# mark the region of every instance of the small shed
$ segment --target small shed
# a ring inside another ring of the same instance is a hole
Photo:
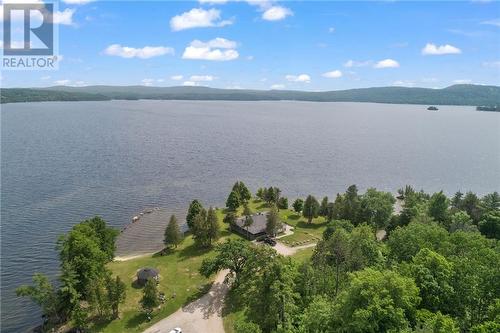
[[[158,280],[158,277],[159,273],[157,269],[147,267],[140,269],[137,273],[137,283],[142,286],[145,285],[148,280],[153,279]]]

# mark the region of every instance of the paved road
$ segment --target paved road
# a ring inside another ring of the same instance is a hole
[[[209,292],[197,300],[181,308],[174,313],[147,329],[144,333],[169,333],[173,328],[178,327],[182,328],[183,333],[224,333],[223,322],[221,314],[222,311],[224,298],[229,288],[223,282],[228,270],[225,270],[218,273],[214,282]],[[287,256],[292,255],[297,251],[304,248],[315,246],[317,244],[309,244],[292,248],[278,242],[274,248],[281,254]]]

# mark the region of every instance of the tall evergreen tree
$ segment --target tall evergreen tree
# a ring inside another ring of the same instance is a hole
[[[191,203],[189,207],[188,212],[186,217],[186,221],[189,228],[190,229],[193,227],[194,223],[194,218],[203,210],[203,206],[202,205],[199,201],[195,199]]]
[[[226,207],[231,211],[236,211],[239,207],[241,203],[240,200],[239,195],[237,191],[233,190],[229,195],[226,201]]]
[[[148,315],[159,305],[159,299],[158,295],[157,284],[155,280],[153,279],[149,279],[146,283],[144,288],[143,289],[143,296],[140,301],[142,308],[146,311]]]
[[[293,208],[296,213],[301,213],[301,212],[303,208],[304,203],[303,199],[299,198],[297,198],[293,203]]]
[[[267,219],[266,226],[266,232],[271,236],[275,236],[282,227],[282,223],[279,218],[279,214],[276,206],[274,205],[273,205],[270,210],[266,218]]]
[[[430,199],[429,202],[428,214],[437,222],[445,226],[448,226],[449,218],[449,210],[448,212],[449,204],[449,199],[444,194],[442,190],[433,194]]]
[[[208,243],[207,246],[211,246],[213,242],[215,242],[220,236],[220,230],[219,223],[215,210],[211,207],[210,207],[207,214],[207,239]]]
[[[180,243],[182,240],[182,234],[181,232],[178,224],[175,215],[172,215],[164,233],[164,242],[165,246],[170,247],[172,246],[176,248]]]
[[[326,195],[322,200],[320,206],[319,215],[325,217],[327,216],[328,212],[328,198]]]
[[[119,318],[119,305],[125,301],[126,295],[126,286],[117,275],[115,280],[111,279],[108,279],[108,283],[107,287],[108,291],[108,300],[110,304],[112,310],[113,318]]]

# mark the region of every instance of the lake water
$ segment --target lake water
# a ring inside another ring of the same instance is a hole
[[[441,107],[438,112],[427,111],[425,106],[354,103],[153,101],[112,101],[108,102],[56,102],[1,105],[1,170],[2,332],[21,332],[39,322],[39,313],[30,301],[16,298],[13,290],[17,285],[30,282],[32,273],[38,270],[55,277],[58,267],[57,254],[54,248],[57,237],[85,218],[100,215],[116,227],[124,227],[133,216],[147,207],[162,207],[162,211],[147,217],[143,223],[128,229],[119,244],[119,255],[138,253],[157,247],[168,215],[173,212],[181,214],[192,198],[199,198],[207,205],[222,206],[234,180],[241,179],[253,190],[262,185],[278,185],[285,195],[293,198],[310,194],[332,196],[354,182],[362,189],[372,186],[392,192],[407,184],[430,191],[444,190],[448,193],[471,190],[482,194],[500,189],[500,113],[474,111],[472,107]]]

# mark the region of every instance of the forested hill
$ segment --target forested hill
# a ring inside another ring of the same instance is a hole
[[[167,100],[228,100],[235,101],[288,100],[326,102],[362,102],[408,104],[492,106],[500,105],[500,86],[468,85],[455,85],[441,89],[397,87],[380,87],[318,92],[283,90],[267,90],[220,89],[204,87],[157,87],[135,86],[95,86],[77,87],[59,86],[35,89],[27,88],[9,88],[1,89],[1,103],[49,101],[78,101],[124,99],[129,100],[144,99]]]

